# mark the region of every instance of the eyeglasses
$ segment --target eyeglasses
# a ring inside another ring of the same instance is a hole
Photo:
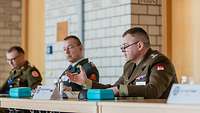
[[[12,61],[13,62],[14,61],[22,55],[16,55],[18,56],[13,57],[15,58],[7,59],[7,62],[11,62]]]
[[[131,44],[123,44],[121,47],[122,52],[126,52],[126,48],[127,48],[133,45],[138,43],[140,41],[137,41]]]
[[[70,45],[66,47],[64,47],[64,51],[72,49],[79,46],[81,45],[74,45],[76,46]]]

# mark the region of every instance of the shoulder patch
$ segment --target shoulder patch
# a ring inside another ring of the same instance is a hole
[[[39,73],[36,71],[32,71],[32,76],[35,77],[39,77]]]
[[[96,75],[95,74],[91,74],[89,78],[91,80],[96,81],[97,79]]]
[[[152,59],[156,58],[158,55],[159,54],[151,54]]]
[[[94,63],[92,62],[89,63],[93,66],[91,67],[96,67]]]
[[[162,64],[156,64],[156,70],[160,71],[165,70],[165,66]]]

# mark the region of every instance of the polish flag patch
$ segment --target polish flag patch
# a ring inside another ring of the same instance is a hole
[[[35,77],[39,77],[39,73],[36,71],[32,71],[32,76]]]
[[[157,63],[156,68],[158,71],[165,70],[165,68],[163,64],[158,64]]]
[[[93,74],[88,78],[91,80],[96,81],[97,79],[95,74]]]

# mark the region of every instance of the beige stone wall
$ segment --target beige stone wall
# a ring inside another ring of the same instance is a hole
[[[132,17],[131,21],[132,26],[140,26],[144,28],[148,33],[150,37],[151,43],[152,48],[159,50],[162,50],[162,41],[161,37],[162,37],[161,31],[162,27],[162,17],[161,10],[162,6],[161,1],[163,0],[132,0],[131,6],[132,10]]]
[[[122,33],[126,30],[131,27],[131,0],[84,0],[84,34],[85,56],[89,58],[93,62],[94,62],[99,70],[100,76],[100,82],[105,83],[112,83],[118,79],[122,72],[122,66],[124,62],[121,50],[120,51],[121,37]],[[46,41],[45,39],[46,44],[50,44],[53,45],[53,50],[54,50],[53,54],[46,54],[45,60],[46,74],[46,79],[47,83],[51,83],[56,80],[67,66],[67,61],[64,55],[63,49],[63,45],[62,41],[60,42],[56,42],[56,23],[60,21],[68,21],[68,34],[74,35],[78,35],[80,30],[78,21],[80,21],[78,15],[79,9],[77,0],[46,0],[45,3],[46,6],[45,11],[46,30],[45,35]]]
[[[123,62],[123,57],[119,48],[121,40],[121,36],[124,31],[132,26],[142,26],[149,33],[152,46],[155,49],[161,50],[162,47],[161,42],[162,37],[161,32],[162,25],[161,24],[162,15],[161,14],[161,0],[85,0],[85,24],[84,28],[86,56],[90,58],[96,64],[99,69],[101,77],[101,82],[107,83],[111,83],[115,81],[121,75]],[[45,46],[52,44],[54,53],[50,55],[45,54],[45,66],[46,78],[54,80],[60,75],[65,68],[67,64],[65,57],[63,53],[63,42],[56,42],[56,23],[62,21],[68,21],[69,27],[69,34],[78,35],[78,19],[77,12],[78,10],[77,5],[77,1],[73,0],[45,0]],[[5,53],[8,48],[12,45],[20,45],[21,29],[21,0],[0,0],[0,85],[2,81],[6,76],[9,68],[6,63]]]
[[[8,74],[7,74],[9,69],[7,64],[6,61],[5,53],[10,46],[15,45],[20,45],[21,29],[21,0],[0,0],[0,84],[2,84],[2,81],[6,78]]]
[[[161,14],[161,0],[85,0],[84,5],[84,34],[85,56],[95,63],[100,73],[100,83],[113,83],[121,76],[122,72],[122,68],[125,61],[122,54],[120,50],[121,38],[123,32],[133,26],[141,26],[149,33],[151,42],[154,49],[161,50]],[[50,0],[46,0],[45,3],[46,7],[45,9],[46,33],[45,31],[46,44],[52,44],[54,49],[54,54],[48,54],[45,56],[46,76],[47,81],[55,81],[58,77],[66,67],[67,63],[63,53],[63,42],[56,42],[56,23],[60,21],[68,21],[69,26],[68,31],[69,34],[78,35],[78,29],[79,31],[78,23],[79,17],[78,19],[77,1],[69,0],[55,0],[57,1]]]

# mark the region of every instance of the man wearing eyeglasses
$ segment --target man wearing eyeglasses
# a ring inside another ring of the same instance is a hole
[[[21,47],[17,46],[12,46],[14,47],[9,48],[6,54],[7,61],[10,67],[11,67],[11,71],[9,72],[9,76],[5,83],[3,85],[1,89],[0,87],[0,93],[8,93],[10,88],[19,87],[29,87],[33,89],[34,89],[39,85],[41,84],[42,78],[40,73],[37,68],[33,66],[25,59],[25,55],[24,51]]]
[[[134,27],[136,28],[131,28],[124,32],[123,37],[123,41],[121,49],[127,61],[124,66],[123,74],[122,75],[114,85],[106,85],[94,82],[86,78],[85,75],[84,69],[81,68],[81,73],[79,74],[73,74],[69,72],[68,73],[70,80],[76,83],[84,86],[87,88],[111,88],[114,92],[116,96],[123,96],[140,97],[157,99],[161,98],[165,100],[168,96],[173,83],[177,83],[177,79],[175,70],[173,65],[168,58],[159,52],[150,48],[150,42],[148,34],[141,28],[139,27]]]
[[[64,38],[64,52],[68,61],[70,62],[70,64],[67,69],[67,70],[64,71],[64,75],[68,71],[72,73],[79,73],[80,69],[76,66],[80,65],[84,68],[87,78],[93,81],[98,82],[99,82],[99,73],[96,67],[93,63],[88,60],[88,58],[84,58],[83,54],[84,50],[84,48],[79,39],[79,38],[73,35],[71,35]],[[68,87],[63,88],[65,89],[74,91],[78,91],[82,90],[82,86],[79,85],[75,83],[71,82],[68,80],[64,82],[64,85]]]

